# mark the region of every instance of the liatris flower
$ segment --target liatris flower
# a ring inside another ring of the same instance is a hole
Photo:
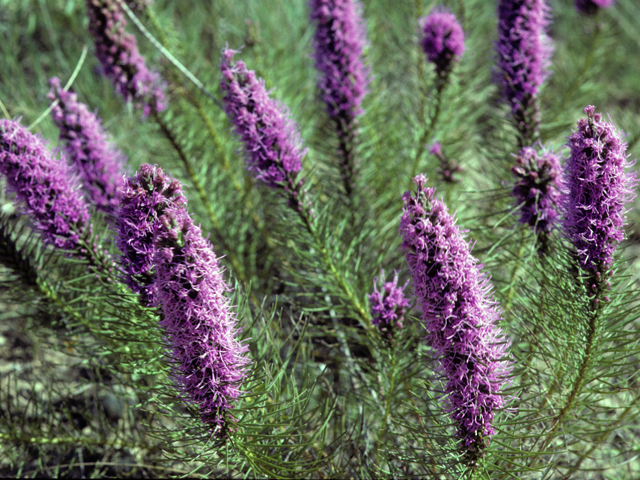
[[[512,193],[520,207],[519,211],[520,215],[519,222],[533,227],[536,232],[542,234],[547,234],[554,228],[558,215],[557,211],[561,197],[560,157],[549,150],[544,150],[540,156],[534,147],[526,147],[521,150],[516,158],[516,165],[511,169],[516,179]]]
[[[121,207],[118,212],[117,226],[118,236],[117,244],[123,255],[121,262],[126,273],[125,281],[133,291],[141,294],[143,305],[153,305],[156,301],[156,285],[153,281],[154,269],[155,242],[162,227],[159,219],[168,207],[177,207],[187,202],[183,195],[180,183],[166,175],[159,167],[145,164],[140,167],[139,172],[128,179],[123,186],[121,197]]]
[[[238,135],[244,144],[248,169],[271,188],[288,188],[295,191],[297,174],[301,169],[301,161],[306,152],[302,147],[296,125],[289,117],[289,112],[284,105],[270,98],[262,79],[258,79],[253,71],[247,69],[243,61],[234,62],[233,58],[236,51],[226,48],[222,52],[221,69],[222,73],[221,88],[226,112]]]
[[[8,190],[14,193],[17,201],[23,212],[29,216],[40,233],[44,242],[65,250],[73,250],[78,246],[80,238],[89,231],[87,224],[89,217],[88,209],[65,161],[54,157],[47,147],[46,143],[42,138],[31,133],[17,121],[0,119],[0,173],[6,177]]]
[[[636,173],[624,173],[631,165],[625,152],[627,145],[622,141],[613,124],[602,120],[601,114],[595,112],[595,106],[587,106],[584,111],[588,118],[577,120],[577,130],[569,137],[570,157],[566,160],[565,181],[568,193],[565,197],[564,211],[565,215],[564,225],[566,234],[573,244],[580,267],[596,278],[596,283],[603,282],[613,262],[613,255],[618,243],[624,239],[625,205],[635,197],[634,190],[637,185]]]
[[[575,6],[577,10],[581,13],[591,15],[597,13],[599,9],[611,7],[615,2],[615,0],[575,0]]]
[[[165,329],[174,364],[173,378],[181,388],[186,401],[198,408],[203,421],[214,428],[216,437],[223,438],[227,430],[227,411],[241,394],[241,384],[246,376],[248,347],[236,339],[238,332],[235,317],[230,308],[229,301],[225,295],[230,289],[223,279],[222,269],[208,241],[203,238],[200,229],[195,226],[187,211],[185,203],[178,204],[174,202],[159,216],[161,228],[157,230],[154,286],[157,293],[157,304],[164,314],[160,324]],[[176,182],[167,177],[164,181],[173,186]],[[157,168],[157,176],[162,174]]]
[[[368,296],[371,304],[372,320],[372,324],[378,328],[386,339],[392,339],[396,330],[403,328],[403,322],[406,309],[409,305],[409,301],[404,297],[404,290],[407,286],[398,287],[397,283],[398,279],[398,275],[395,271],[393,281],[387,282],[384,281],[384,270],[381,274],[382,286],[381,290],[378,290],[378,278],[374,278],[374,292]]]
[[[439,174],[442,181],[449,183],[456,183],[458,180],[453,176],[457,173],[461,173],[465,170],[454,160],[449,159],[444,153],[441,144],[438,142],[434,142],[429,151],[430,154],[435,156],[440,161],[440,165],[437,169],[437,173]]]
[[[62,90],[59,78],[53,77],[50,81],[52,88],[47,97],[52,101],[57,100],[57,104],[52,108],[52,116],[60,131],[60,138],[63,142],[67,156],[83,180],[84,188],[93,204],[99,209],[107,213],[113,213],[113,209],[119,205],[118,187],[122,180],[125,159],[121,152],[109,142],[96,115],[88,110],[86,106],[77,100],[77,94]]]
[[[135,37],[125,32],[126,21],[119,0],[86,0],[87,9],[89,18],[89,30],[94,39],[96,48],[96,54],[102,66],[103,72],[113,83],[116,89],[124,98],[128,102],[132,102],[138,108],[142,108],[144,116],[148,116],[152,111],[161,111],[166,108],[164,92],[165,86],[157,73],[151,71],[146,67],[144,59],[139,53]]]
[[[511,361],[505,359],[509,343],[504,337],[497,323],[500,318],[500,309],[490,294],[490,284],[481,271],[477,261],[470,253],[471,249],[443,202],[434,199],[435,189],[425,187],[426,177],[419,175],[413,179],[418,190],[414,198],[408,191],[404,195],[404,210],[399,230],[403,238],[402,245],[412,277],[413,289],[422,307],[423,322],[427,333],[426,340],[439,359],[440,367],[447,380],[446,391],[448,402],[446,409],[456,424],[458,432],[470,461],[474,462],[482,453],[486,439],[495,433],[492,423],[496,410],[503,406],[504,399],[500,392],[511,370]]]
[[[460,58],[465,50],[464,39],[464,33],[454,14],[451,13],[444,9],[437,9],[421,21],[423,38],[422,39],[422,47],[427,59],[435,65],[438,75],[445,75],[449,73],[453,62]]]
[[[549,74],[548,68],[553,48],[545,30],[549,22],[549,9],[543,0],[500,0],[498,11],[499,22],[498,27],[499,38],[496,47],[499,58],[500,79],[504,89],[504,93],[510,105],[518,130],[522,136],[521,146],[531,145],[538,135],[539,115],[537,101],[537,96],[541,85]]]

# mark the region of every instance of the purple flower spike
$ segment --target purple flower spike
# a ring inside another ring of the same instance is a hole
[[[551,41],[545,31],[550,21],[549,9],[543,0],[500,0],[498,8],[498,31],[499,37],[496,47],[499,58],[499,73],[505,96],[510,105],[519,130],[528,142],[529,146],[537,135],[538,119],[537,95],[543,82],[550,73],[548,69],[553,48]]]
[[[599,9],[607,8],[611,6],[615,3],[615,0],[575,0],[575,6],[577,10],[581,13],[591,15],[597,13]]]
[[[557,210],[560,205],[561,193],[560,157],[549,150],[544,150],[540,156],[534,147],[526,147],[521,150],[516,158],[516,165],[512,169],[515,178],[515,182],[512,194],[516,199],[517,204],[521,206],[519,210],[520,215],[519,222],[532,227],[538,233],[548,234],[555,226],[558,215]]]
[[[387,282],[384,281],[384,270],[381,274],[382,286],[381,290],[378,290],[378,278],[374,278],[374,292],[368,296],[371,304],[372,320],[372,324],[378,328],[386,339],[392,339],[395,332],[403,327],[403,322],[406,309],[409,305],[409,301],[405,298],[404,291],[406,284],[399,288],[397,284],[398,279],[398,275],[395,271],[393,281]]]
[[[492,423],[496,410],[503,406],[505,400],[500,393],[513,366],[507,352],[510,343],[503,335],[498,325],[501,313],[490,292],[491,287],[478,262],[470,253],[471,248],[442,201],[434,199],[435,189],[425,187],[426,176],[420,175],[413,179],[418,190],[414,198],[408,191],[404,195],[404,210],[399,230],[403,238],[402,245],[412,277],[414,291],[422,307],[423,323],[427,333],[426,340],[439,360],[440,369],[446,378],[447,411],[455,422],[469,461],[474,464],[486,446],[485,439],[495,433]]]
[[[89,30],[94,39],[96,50],[96,54],[102,66],[103,73],[112,81],[118,93],[122,95],[126,102],[132,102],[137,108],[141,108],[144,116],[148,116],[152,111],[163,111],[166,107],[164,91],[166,87],[158,74],[149,70],[146,66],[144,59],[139,53],[135,36],[125,33],[126,20],[119,0],[86,0],[87,9],[89,20]]]
[[[301,170],[301,161],[307,151],[302,146],[296,125],[289,117],[288,108],[275,100],[270,98],[262,79],[257,78],[254,72],[247,69],[243,61],[234,62],[233,58],[236,51],[225,48],[222,53],[221,69],[222,73],[221,88],[226,112],[244,146],[248,170],[272,188],[285,188],[295,189],[297,173]]]
[[[215,429],[214,436],[224,438],[228,429],[226,413],[241,394],[241,384],[246,377],[249,363],[247,345],[237,340],[238,328],[226,294],[230,289],[223,279],[222,269],[208,241],[203,238],[200,229],[194,225],[185,205],[172,204],[160,218],[161,225],[156,242],[157,249],[154,259],[156,273],[154,284],[157,294],[157,304],[164,314],[160,324],[165,330],[175,364],[172,378],[180,387],[186,402],[198,408],[203,422]]]
[[[437,72],[441,75],[449,72],[453,62],[459,59],[462,55],[465,49],[464,40],[464,33],[454,14],[451,13],[443,8],[438,8],[421,21],[423,38],[422,39],[422,48],[429,61],[435,64]]]
[[[81,177],[88,197],[96,208],[109,214],[113,213],[114,208],[119,205],[118,187],[121,183],[124,170],[125,157],[108,140],[96,115],[88,110],[86,106],[77,100],[77,94],[63,90],[58,78],[54,77],[49,81],[52,87],[47,97],[51,100],[58,100],[52,111],[52,117],[60,130],[60,138],[63,143],[67,156]]]
[[[89,217],[88,209],[65,161],[54,157],[48,149],[46,143],[42,138],[31,133],[17,121],[0,119],[0,173],[6,177],[8,190],[15,194],[17,202],[24,213],[31,217],[36,229],[40,231],[44,242],[65,250],[74,250],[78,245],[80,238],[86,233],[90,233],[87,224]]]
[[[567,236],[573,243],[580,267],[599,278],[608,273],[613,261],[613,255],[618,243],[624,239],[625,205],[635,197],[634,189],[637,185],[636,173],[624,173],[632,164],[625,153],[627,147],[612,123],[603,121],[601,114],[595,112],[595,106],[587,106],[584,111],[588,118],[578,120],[577,129],[569,138],[570,156],[566,161],[565,180],[568,192],[565,198],[565,231]]]
[[[157,299],[157,286],[153,283],[155,246],[156,239],[162,226],[159,219],[169,207],[184,205],[186,201],[179,182],[170,178],[159,167],[145,164],[140,167],[139,172],[128,179],[124,185],[121,197],[121,207],[118,212],[117,226],[118,238],[117,243],[122,255],[121,263],[126,273],[125,281],[134,291],[141,294],[143,305],[153,305]]]
[[[361,59],[366,42],[366,30],[362,15],[362,7],[358,0],[310,0],[311,20],[317,23],[314,41],[314,56],[316,69],[321,73],[319,85],[330,116],[333,120],[340,119],[349,123],[361,112],[360,106],[369,82],[369,72]]]

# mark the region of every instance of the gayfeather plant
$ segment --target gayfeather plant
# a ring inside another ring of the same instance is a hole
[[[392,281],[384,282],[384,270],[380,277],[381,288],[378,290],[378,278],[374,278],[374,291],[368,297],[371,305],[372,319],[372,324],[379,329],[385,339],[392,339],[396,331],[402,328],[405,315],[409,302],[404,293],[406,286],[398,286],[398,273],[394,271],[394,277]]]
[[[628,172],[631,166],[626,153],[627,144],[622,140],[613,123],[602,120],[602,115],[595,112],[595,106],[588,106],[583,110],[587,117],[578,120],[576,129],[569,138],[570,155],[566,160],[565,179],[567,191],[563,208],[565,217],[564,224],[565,233],[573,245],[580,267],[598,280],[604,282],[613,263],[614,250],[623,239],[626,209],[625,205],[636,197],[634,191],[637,184],[636,174]]]
[[[165,95],[165,84],[157,73],[148,69],[143,58],[139,52],[136,40],[134,36],[125,32],[126,20],[119,0],[86,0],[87,13],[89,18],[89,30],[94,39],[97,57],[101,64],[103,73],[111,80],[118,93],[128,102],[133,103],[135,107],[142,109],[143,116],[147,116],[154,111],[161,111],[166,108]]]
[[[539,121],[539,114],[537,98],[541,85],[550,73],[549,68],[553,46],[546,32],[550,19],[549,9],[544,0],[500,0],[498,7],[498,39],[496,46],[498,57],[498,73],[505,97],[510,106],[516,126],[521,135],[521,147],[531,145],[538,135]]]
[[[585,14],[592,15],[596,13],[601,9],[611,7],[615,2],[615,0],[575,0],[575,6],[577,10],[581,13]]]
[[[85,234],[91,233],[87,224],[89,217],[88,208],[71,173],[64,158],[57,157],[48,149],[46,141],[39,136],[32,134],[17,120],[0,119],[0,172],[6,179],[8,191],[15,195],[15,199],[23,213],[29,216],[44,242],[65,250],[73,250],[78,247],[80,238]]]
[[[442,8],[438,8],[422,20],[422,48],[429,61],[435,65],[438,76],[446,76],[449,72],[454,61],[458,60],[463,55],[465,48],[464,39],[464,33],[454,14]]]
[[[60,81],[56,76],[49,81],[52,88],[48,95],[49,100],[56,101],[51,113],[53,119],[60,131],[60,138],[63,144],[66,155],[83,181],[83,186],[89,200],[94,207],[109,214],[113,213],[114,209],[119,203],[119,195],[118,188],[122,181],[124,170],[125,157],[108,139],[102,128],[99,118],[82,103],[78,101],[76,94],[62,89]]]
[[[471,254],[471,248],[443,202],[435,199],[435,189],[425,187],[426,176],[420,175],[414,178],[417,191],[414,197],[409,191],[404,194],[404,208],[399,230],[416,297],[420,302],[427,343],[433,350],[446,381],[447,411],[456,425],[458,436],[469,460],[473,463],[481,456],[495,430],[492,425],[495,414],[505,403],[501,390],[507,381],[512,367],[508,355],[509,342],[503,335],[497,323],[500,319],[500,308],[491,295],[489,281],[481,271],[477,261]]]

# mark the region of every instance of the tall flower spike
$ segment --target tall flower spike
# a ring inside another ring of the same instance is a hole
[[[153,283],[154,268],[155,242],[162,227],[159,219],[169,207],[184,205],[186,201],[179,182],[170,178],[159,167],[145,164],[140,167],[139,172],[131,177],[124,183],[121,198],[121,207],[118,211],[117,226],[118,235],[117,243],[122,255],[121,263],[126,273],[125,281],[133,291],[141,294],[143,305],[154,305],[157,299],[157,286]]]
[[[499,74],[506,98],[509,103],[518,130],[521,136],[521,147],[532,145],[538,136],[539,122],[540,122],[537,98],[540,87],[550,73],[548,69],[553,48],[550,38],[546,35],[546,28],[550,22],[549,8],[543,0],[500,0],[498,8],[498,30],[499,38],[496,45],[499,61]]]
[[[565,218],[564,225],[566,234],[573,244],[580,267],[594,276],[598,283],[604,282],[613,261],[613,255],[618,243],[624,239],[625,205],[635,198],[634,190],[638,183],[635,173],[625,173],[632,165],[625,153],[627,146],[621,139],[613,124],[602,120],[601,114],[595,112],[595,106],[587,106],[584,111],[588,118],[578,120],[577,129],[569,138],[570,157],[566,159],[565,180],[568,192],[565,197],[564,210]]]
[[[490,293],[491,287],[487,278],[481,271],[477,261],[470,253],[471,249],[443,202],[435,199],[435,189],[425,187],[426,177],[420,175],[414,178],[417,189],[415,197],[408,192],[404,193],[404,210],[399,230],[403,238],[402,245],[412,277],[414,291],[422,307],[423,323],[427,333],[426,340],[439,360],[440,369],[446,378],[447,411],[456,424],[458,435],[462,441],[469,463],[476,463],[486,445],[485,439],[496,433],[492,425],[496,409],[503,407],[504,399],[500,392],[511,370],[511,360],[506,359],[509,343],[497,324],[502,312]]]
[[[47,97],[53,101],[59,101],[52,109],[52,117],[60,131],[60,135],[67,157],[80,175],[83,181],[85,191],[92,204],[101,211],[111,214],[119,203],[118,188],[122,181],[125,159],[121,152],[112,144],[108,140],[96,115],[88,110],[86,106],[77,100],[77,95],[62,89],[60,81],[56,76],[49,80],[52,87]]]
[[[443,8],[439,8],[421,20],[423,37],[421,43],[423,50],[429,61],[433,63],[439,76],[447,75],[452,67],[453,62],[459,59],[462,55],[465,49],[464,40],[464,33],[454,14],[451,13]]]
[[[91,232],[87,224],[89,217],[88,209],[69,169],[64,159],[55,158],[42,138],[31,133],[17,121],[0,119],[0,173],[6,177],[8,190],[15,194],[17,203],[25,214],[29,216],[40,233],[44,242],[65,250],[73,250],[77,247],[82,236]]]
[[[405,285],[401,287],[397,286],[398,278],[398,274],[394,271],[394,281],[384,282],[384,271],[381,271],[381,280],[382,288],[378,291],[378,278],[374,278],[374,291],[368,296],[371,304],[372,320],[372,324],[379,329],[384,337],[390,341],[393,337],[395,332],[403,327],[404,316],[409,303],[404,294]]]
[[[111,80],[119,94],[123,96],[126,102],[132,102],[136,108],[141,108],[144,116],[148,116],[152,111],[161,111],[166,107],[164,91],[166,86],[158,74],[149,70],[146,66],[144,59],[139,53],[135,37],[125,32],[126,21],[120,4],[121,0],[86,0],[87,9],[89,20],[89,30],[94,39],[96,50],[96,54],[102,66],[103,73]]]
[[[583,14],[592,15],[596,13],[601,9],[611,7],[615,2],[615,0],[575,0],[575,6],[578,11]]]
[[[357,117],[362,113],[361,104],[366,93],[369,82],[369,70],[364,64],[362,57],[366,42],[366,27],[362,15],[362,6],[358,0],[310,0],[310,18],[316,25],[314,40],[314,52],[315,66],[319,73],[318,86],[330,117],[335,123],[338,136],[340,167],[347,195],[352,193],[357,160],[355,156],[357,125]]]
[[[246,377],[249,360],[247,356],[248,346],[235,339],[238,333],[237,320],[232,312],[226,294],[230,289],[223,279],[222,269],[208,241],[203,238],[200,229],[194,225],[187,211],[185,203],[174,203],[168,206],[160,218],[161,228],[157,231],[156,243],[154,287],[157,292],[157,304],[164,314],[160,324],[165,330],[174,361],[173,379],[180,387],[186,402],[197,407],[204,423],[215,429],[214,435],[223,439],[227,430],[228,412],[241,393],[241,384]]]
[[[512,169],[515,180],[512,196],[516,198],[516,203],[521,206],[518,211],[520,215],[519,222],[533,228],[541,241],[541,254],[546,250],[546,238],[556,225],[561,198],[561,181],[560,156],[545,148],[540,155],[534,147],[524,147],[516,157],[516,165]]]

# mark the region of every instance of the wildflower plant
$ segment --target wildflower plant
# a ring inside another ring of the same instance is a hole
[[[620,0],[596,17],[576,14],[577,3],[528,0],[429,2],[322,0],[308,2],[153,2],[146,0],[0,1],[0,394],[0,474],[5,476],[148,477],[527,479],[637,479],[640,475],[638,458],[640,327],[635,196],[640,117],[635,86],[637,8],[632,0]]]

